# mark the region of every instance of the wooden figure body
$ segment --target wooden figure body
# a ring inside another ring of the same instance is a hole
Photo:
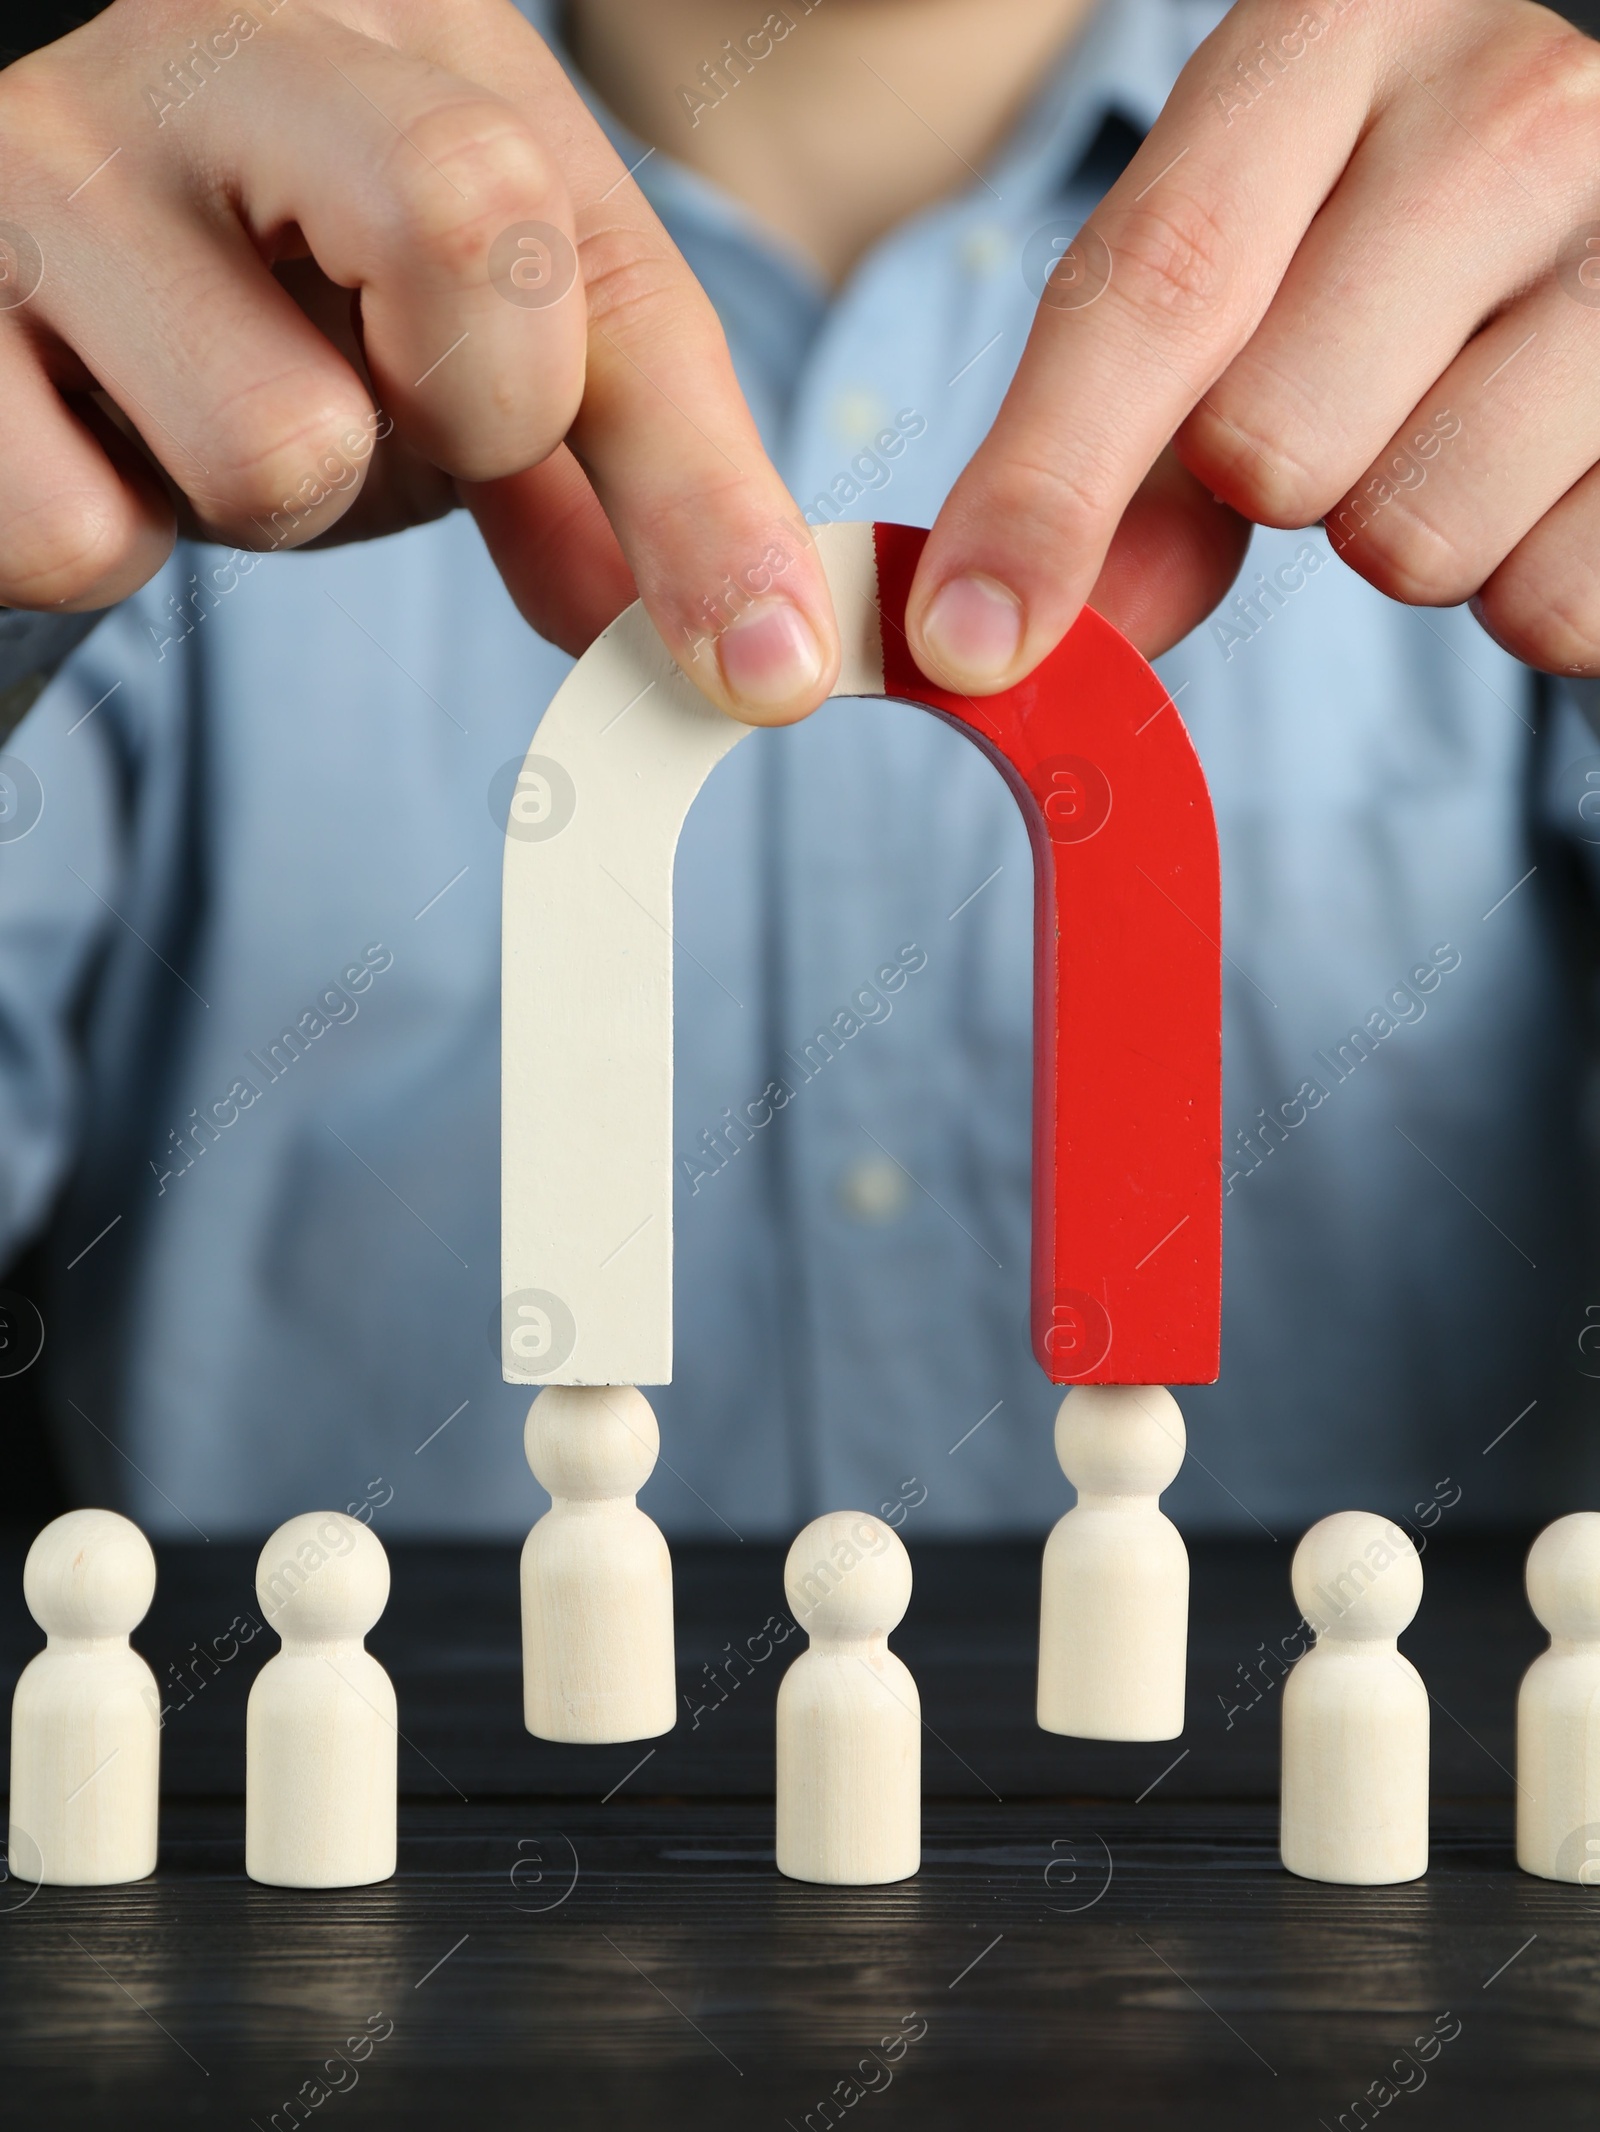
[[[1294,1596],[1318,1640],[1293,1668],[1285,1684],[1282,1714],[1281,1855],[1285,1868],[1307,1879],[1367,1885],[1407,1881],[1426,1872],[1428,1860],[1429,1701],[1417,1670],[1396,1649],[1396,1639],[1418,1611],[1423,1588],[1420,1558],[1406,1533],[1379,1515],[1351,1511],[1324,1518],[1303,1536],[1291,1567]]]
[[[650,1404],[636,1388],[622,1386],[549,1387],[533,1400],[523,1438],[528,1462],[553,1505],[528,1534],[521,1560],[525,1724],[530,1734],[556,1741],[600,1743],[652,1738],[671,1730],[677,1718],[671,1563],[664,1536],[634,1500],[659,1456],[659,1431]]]
[[[785,1589],[791,1610],[812,1641],[780,1683],[777,1707],[776,1814],[777,1868],[788,1877],[821,1884],[870,1885],[908,1878],[920,1865],[920,1702],[914,1679],[885,1641],[905,1613],[913,1587],[909,1556],[892,1528],[863,1512],[826,1514],[803,1529],[791,1547],[785,1566]]]
[[[1037,1715],[1042,1730],[1085,1738],[1133,1741],[1172,1739],[1183,1731],[1190,1566],[1183,1540],[1156,1502],[1181,1467],[1187,1441],[1181,1411],[1165,1387],[1084,1386],[1069,1392],[1058,1411],[1054,1440],[1061,1468],[1078,1489],[1078,1502],[1056,1525],[1045,1546],[1042,1578]]]
[[[12,1708],[9,1871],[16,1880],[57,1885],[101,1885],[138,1880],[152,1872],[157,1862],[160,1699],[150,1666],[129,1647],[128,1636],[147,1613],[155,1588],[155,1562],[148,1540],[133,1522],[111,1511],[85,1508],[58,1517],[37,1536],[25,1561],[24,1590],[29,1611],[47,1636],[47,1648],[32,1659],[17,1682]]]
[[[1529,1553],[1525,1579],[1530,1606],[1551,1638],[1549,1649],[1535,1660],[1522,1680],[1517,1705],[1517,1862],[1528,1874],[1590,1886],[1600,1885],[1600,1512],[1578,1512],[1555,1521],[1538,1536]]]
[[[282,1650],[261,1669],[248,1696],[246,1757],[246,1871],[252,1879],[272,1885],[305,1888],[356,1886],[384,1880],[395,1871],[397,1843],[397,1708],[392,1682],[362,1642],[388,1602],[390,1579],[386,1552],[367,1524],[337,1512],[308,1512],[286,1522],[270,1537],[257,1563],[256,1590],[265,1620],[282,1638]]]

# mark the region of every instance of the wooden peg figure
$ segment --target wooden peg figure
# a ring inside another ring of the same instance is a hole
[[[521,1570],[525,1724],[530,1734],[557,1742],[608,1743],[658,1737],[676,1724],[676,1692],[671,1561],[664,1536],[634,1500],[659,1455],[659,1429],[650,1404],[634,1386],[548,1386],[533,1400],[524,1429],[526,1460],[553,1502],[524,1542]]]
[[[1600,1512],[1578,1512],[1557,1520],[1537,1537],[1527,1558],[1526,1587],[1531,1609],[1550,1636],[1550,1649],[1536,1658],[1522,1681],[1517,1704],[1517,1860],[1524,1872],[1586,1886],[1600,1885]]]
[[[109,1510],[81,1509],[54,1519],[34,1540],[24,1567],[24,1594],[29,1611],[47,1637],[47,1648],[30,1661],[17,1683],[12,1706],[9,1871],[14,1880],[55,1885],[102,1885],[139,1880],[153,1871],[157,1860],[160,1700],[153,1673],[127,1641],[153,1601],[157,1571],[149,1541],[133,1522]]]
[[[1429,1700],[1422,1678],[1396,1648],[1396,1639],[1416,1614],[1424,1590],[1420,1559],[1408,1535],[1379,1515],[1352,1511],[1326,1517],[1305,1533],[1291,1565],[1294,1596],[1318,1641],[1295,1665],[1285,1682],[1282,1714],[1281,1859],[1288,1871],[1315,1880],[1371,1886],[1411,1880],[1426,1872],[1428,1860]]]
[[[397,1707],[393,1685],[382,1666],[364,1647],[363,1638],[381,1616],[389,1595],[390,1575],[385,1549],[365,1523],[338,1512],[308,1512],[286,1522],[270,1537],[257,1563],[256,1591],[266,1622],[282,1637],[282,1650],[264,1665],[251,1688],[247,1710],[246,1869],[251,1879],[272,1885],[303,1888],[358,1886],[387,1879],[395,1871],[397,1843]]]
[[[1055,1526],[1046,1544],[1042,1572],[1037,1717],[1041,1729],[1074,1737],[1129,1741],[1170,1739],[1181,1733],[1184,1721],[1189,1565],[1182,1537],[1158,1506],[1158,1496],[1176,1477],[1186,1452],[1186,1431],[1177,1402],[1164,1387],[1082,1385],[1064,1397],[1055,1424],[1055,1447],[1062,1470],[1078,1489],[1078,1502]]]
[[[780,1873],[807,1882],[866,1885],[898,1881],[916,1873],[920,1864],[920,1701],[914,1679],[885,1640],[909,1606],[913,1577],[906,1549],[891,1528],[869,1514],[845,1511],[822,1516],[798,1534],[785,1563],[785,1588],[791,1611],[811,1640],[780,1683],[777,1707],[776,1856]]]

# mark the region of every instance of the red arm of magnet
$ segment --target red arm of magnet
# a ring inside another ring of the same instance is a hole
[[[911,661],[902,622],[924,531],[883,524],[875,528],[886,693],[928,707],[976,740],[1006,777],[1027,820],[1036,868],[1032,1334],[1036,1357],[1052,1381],[1154,1384],[1209,1382],[1218,1375],[1221,1259],[1221,979],[1219,859],[1213,811],[1200,763],[1176,709],[1151,667],[1113,626],[1089,609],[1027,681],[1001,694],[973,700],[931,685]]]

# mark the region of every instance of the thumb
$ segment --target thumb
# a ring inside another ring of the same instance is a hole
[[[1172,646],[1207,616],[1228,592],[1243,562],[1253,530],[1248,522],[1216,498],[1177,461],[1170,447],[1160,457],[1124,512],[1088,602],[1125,634],[1144,656],[1151,659]]]

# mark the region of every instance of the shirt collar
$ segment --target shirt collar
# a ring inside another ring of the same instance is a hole
[[[732,195],[685,164],[645,142],[611,112],[582,73],[565,44],[561,31],[564,9],[559,0],[513,0],[519,10],[549,46],[591,114],[664,224],[671,228],[688,218],[696,229],[765,251],[778,253],[803,282],[824,288],[815,266]]]
[[[1196,40],[1192,26],[1197,10],[1185,0],[1102,0],[1083,31],[1054,65],[1024,116],[994,157],[983,177],[1005,199],[1029,206],[1059,196],[1072,181],[1109,119],[1120,119],[1138,137],[1152,126]]]
[[[1151,127],[1185,62],[1226,10],[1225,0],[1102,0],[1084,30],[1050,70],[1023,118],[978,178],[982,189],[1024,208],[1058,196],[1071,182],[1110,118],[1119,118],[1139,136]],[[597,121],[658,211],[687,209],[731,235],[773,244],[773,234],[727,194],[659,149],[653,152],[607,109],[578,70],[562,43],[560,0],[517,0],[520,10],[551,47]]]

